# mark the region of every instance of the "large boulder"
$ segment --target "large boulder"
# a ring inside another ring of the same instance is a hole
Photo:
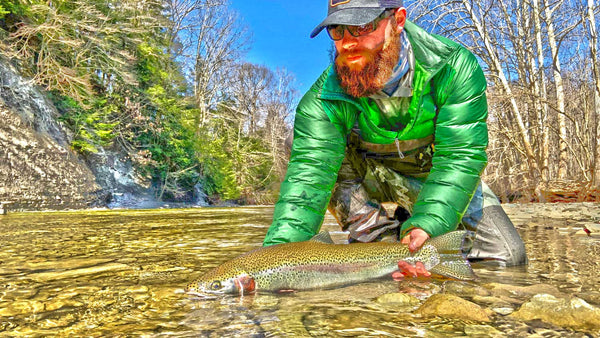
[[[434,294],[425,301],[414,313],[427,317],[436,316],[446,318],[484,322],[491,322],[487,311],[476,304],[451,294]]]
[[[560,327],[597,332],[600,330],[600,310],[581,299],[573,297],[558,298],[549,294],[536,294],[529,301],[525,303],[516,311],[509,316],[525,321],[540,320]]]

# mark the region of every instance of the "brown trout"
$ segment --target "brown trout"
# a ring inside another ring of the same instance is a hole
[[[362,282],[386,276],[397,270],[399,261],[403,260],[413,264],[419,261],[431,272],[448,277],[463,280],[473,280],[475,276],[468,262],[460,252],[466,231],[455,231],[428,240],[419,251],[411,254],[407,246],[399,243],[380,242],[345,244],[333,244],[327,232],[320,234],[309,241],[282,244],[259,248],[226,262],[203,275],[197,280],[187,285],[186,292],[205,297],[222,294],[248,294],[257,291],[265,291],[302,290],[334,287]]]

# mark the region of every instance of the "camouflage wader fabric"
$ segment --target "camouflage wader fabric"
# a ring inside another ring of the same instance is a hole
[[[399,240],[401,223],[409,218],[414,203],[430,168],[433,149],[429,138],[396,145],[375,145],[362,141],[354,130],[349,137],[348,146],[328,208],[340,224],[343,230],[349,232],[349,242],[362,242]],[[514,226],[502,208],[495,195],[483,181],[477,189],[458,228],[468,230],[471,234],[471,247],[464,248],[471,260],[487,260],[492,259],[502,261],[508,266],[525,264],[527,260],[524,244]],[[388,215],[379,202],[393,202],[399,205],[394,215]],[[403,158],[398,157],[401,150]]]

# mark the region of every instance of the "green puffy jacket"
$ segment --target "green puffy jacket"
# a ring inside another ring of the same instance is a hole
[[[456,229],[479,183],[481,174],[487,163],[486,149],[488,141],[487,123],[486,79],[475,57],[462,46],[445,38],[429,34],[411,22],[406,22],[405,29],[413,49],[416,63],[413,84],[413,95],[409,109],[410,122],[400,133],[382,129],[374,122],[379,120],[376,112],[364,108],[359,101],[347,95],[341,88],[333,66],[329,67],[305,95],[298,105],[295,118],[293,147],[287,173],[281,185],[280,197],[275,207],[273,222],[264,241],[264,245],[308,240],[318,232],[321,226],[345,151],[347,137],[356,122],[360,128],[362,137],[368,142],[382,144],[392,144],[396,138],[403,140],[420,139],[434,134],[434,151],[431,169],[413,207],[413,214],[402,226],[402,234],[415,227],[421,228],[433,237]]]

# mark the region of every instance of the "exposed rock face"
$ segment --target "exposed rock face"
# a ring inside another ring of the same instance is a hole
[[[99,152],[83,158],[70,149],[71,136],[69,130],[58,122],[59,113],[51,101],[29,81],[22,78],[10,64],[0,56],[0,214],[5,207],[9,210],[79,209],[97,206],[115,208],[153,208],[175,206],[204,206],[209,204],[201,186],[197,186],[194,193],[195,200],[186,200],[179,203],[165,203],[156,199],[154,190],[148,179],[137,174],[129,157],[117,149],[104,149],[98,146]]]
[[[38,90],[17,74],[14,69],[0,59],[0,201],[10,201],[9,209],[31,210],[81,208],[104,204],[100,186],[96,182],[94,176],[87,166],[69,147],[69,136],[63,127],[55,121],[58,114],[52,103]]]

